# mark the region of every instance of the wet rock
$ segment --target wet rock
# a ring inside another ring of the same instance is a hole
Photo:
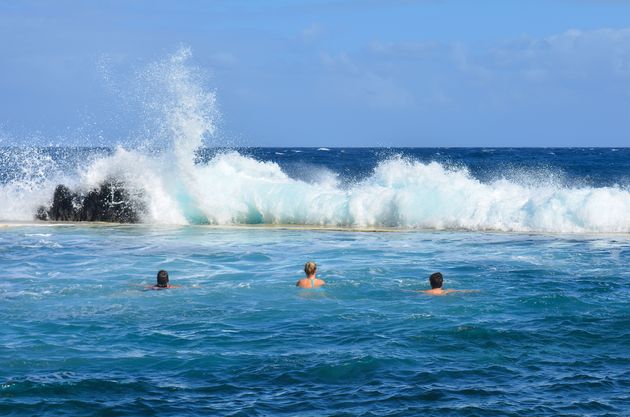
[[[137,223],[140,219],[140,213],[143,208],[136,198],[132,198],[131,193],[121,183],[114,181],[109,181],[86,193],[74,192],[64,185],[58,185],[55,190],[51,205],[47,207],[40,207],[36,215],[38,220],[63,221],[93,221],[127,223]]]

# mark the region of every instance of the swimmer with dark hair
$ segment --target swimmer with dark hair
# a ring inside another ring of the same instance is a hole
[[[457,292],[478,292],[478,290],[465,290],[443,289],[443,276],[441,272],[435,272],[429,276],[429,282],[431,286],[431,290],[425,290],[419,291],[428,295],[441,296]]]
[[[170,285],[169,280],[169,275],[167,271],[165,270],[160,270],[157,274],[157,284],[150,287],[149,288],[151,289],[158,290],[174,288],[177,288],[177,286]]]
[[[316,275],[317,270],[317,266],[315,262],[309,261],[304,265],[304,271],[307,277],[301,279],[296,282],[296,286],[302,288],[317,288],[321,287],[325,285],[325,281],[317,278]]]

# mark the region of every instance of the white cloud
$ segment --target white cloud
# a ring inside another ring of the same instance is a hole
[[[559,34],[540,38],[524,37],[499,42],[480,44],[469,44],[461,42],[441,43],[431,41],[393,42],[374,41],[361,51],[320,54],[320,64],[335,91],[331,92],[356,105],[377,108],[410,109],[425,111],[440,107],[464,110],[472,106],[483,111],[504,112],[515,106],[549,106],[554,109],[575,106],[586,106],[588,101],[606,94],[619,97],[630,96],[630,29],[605,29],[591,31],[569,30]]]
[[[510,41],[492,48],[487,51],[478,51],[475,61],[492,73],[512,74],[533,82],[552,81],[560,77],[573,80],[595,80],[603,77],[616,78],[626,78],[630,76],[630,29],[602,29],[590,31],[581,31],[573,29],[563,33],[543,38],[524,38]]]
[[[387,42],[373,41],[370,46],[371,51],[378,54],[421,54],[434,49],[439,48],[440,44],[434,41],[401,42]]]
[[[413,95],[398,84],[394,78],[380,75],[366,65],[356,62],[345,53],[341,53],[336,55],[322,54],[320,60],[329,73],[328,76],[334,78],[336,92],[346,100],[364,104],[374,108],[404,108],[413,106],[414,102]]]
[[[318,39],[322,35],[323,31],[322,27],[318,23],[313,23],[301,31],[298,37],[301,41],[306,43],[310,43]]]

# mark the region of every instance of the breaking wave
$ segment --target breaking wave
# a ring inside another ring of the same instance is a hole
[[[335,174],[327,171],[318,173],[312,181],[290,177],[277,163],[248,157],[235,151],[218,151],[207,161],[199,162],[196,153],[214,133],[218,113],[214,94],[203,90],[186,64],[190,52],[183,50],[154,68],[151,77],[163,76],[160,96],[161,128],[170,138],[170,144],[158,152],[122,146],[104,154],[97,153],[68,165],[60,163],[39,149],[5,148],[0,156],[6,169],[0,187],[3,203],[0,207],[0,221],[32,221],[39,207],[51,204],[53,192],[57,184],[64,184],[76,190],[89,191],[112,179],[124,185],[130,198],[139,200],[141,222],[159,224],[276,224],[358,227],[386,227],[446,230],[451,229],[535,232],[593,233],[630,232],[630,192],[622,187],[570,187],[551,183],[525,184],[506,179],[483,182],[475,178],[464,168],[452,168],[436,162],[426,163],[400,156],[384,158],[368,177],[351,183],[342,183]]]
[[[173,154],[153,155],[120,147],[111,155],[97,158],[71,175],[58,174],[41,182],[23,178],[10,181],[1,187],[4,202],[0,208],[0,220],[32,220],[38,207],[49,203],[56,183],[66,183],[78,189],[91,190],[113,177],[122,182],[145,207],[141,217],[143,222],[161,224],[284,224],[364,227],[383,227],[547,232],[630,232],[630,192],[617,187],[571,188],[550,184],[524,186],[505,179],[484,183],[472,177],[467,170],[448,168],[436,162],[424,163],[400,157],[394,157],[381,161],[370,176],[353,184],[341,184],[333,173],[319,175],[315,182],[292,178],[284,172],[277,163],[257,160],[232,151],[218,153],[206,163],[190,163],[174,163]]]

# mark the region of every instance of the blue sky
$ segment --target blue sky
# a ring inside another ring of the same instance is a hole
[[[260,146],[629,146],[630,135],[630,1],[599,0],[517,1],[310,0],[298,1],[93,1],[13,1],[0,3],[0,143],[114,144],[136,134],[145,122],[140,89],[133,86],[139,72],[150,63],[164,59],[184,45],[192,49],[191,64],[202,73],[204,88],[215,91],[221,116],[218,131],[219,143]]]

